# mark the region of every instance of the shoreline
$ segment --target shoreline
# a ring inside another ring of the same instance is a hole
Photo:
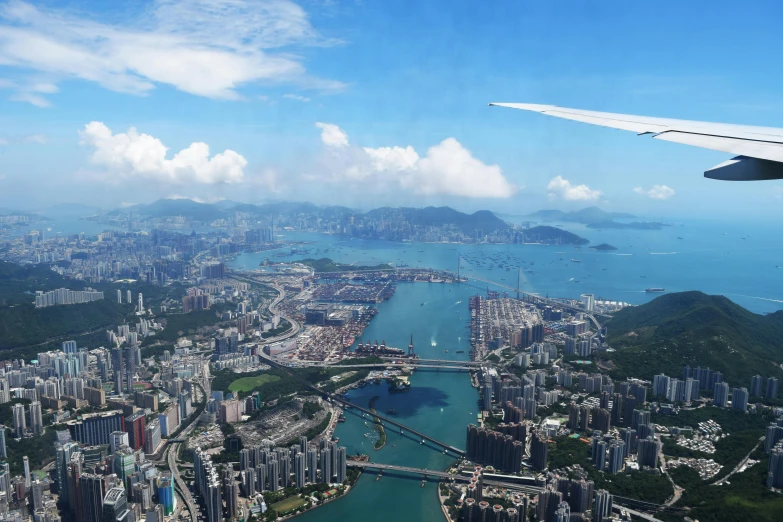
[[[347,497],[348,494],[353,491],[356,485],[364,472],[360,471],[355,483],[352,485],[347,486],[345,493],[341,495],[313,506],[300,512],[297,512],[293,514],[277,518],[277,520],[287,520],[292,519],[305,514],[312,511],[343,498]],[[272,506],[267,506],[268,511]]]

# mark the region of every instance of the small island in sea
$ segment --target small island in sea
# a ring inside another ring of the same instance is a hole
[[[602,243],[602,244],[591,246],[588,248],[603,251],[610,251],[619,250],[614,246],[606,243]]]

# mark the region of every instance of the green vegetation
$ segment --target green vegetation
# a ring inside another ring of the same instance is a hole
[[[279,515],[284,515],[304,505],[305,505],[306,501],[298,496],[293,496],[270,505],[270,508],[278,512]]]
[[[730,434],[715,443],[716,451],[713,455],[707,455],[678,446],[672,441],[665,441],[664,450],[665,455],[702,458],[712,458],[724,467],[716,477],[718,479],[729,473],[754,447],[765,433],[766,427],[773,418],[767,414],[748,414],[727,409],[712,407],[707,407],[690,410],[683,410],[677,415],[671,415],[653,414],[652,422],[666,426],[689,426],[696,428],[698,423],[712,419],[720,425],[724,433]]]
[[[220,317],[214,309],[195,311],[185,314],[174,314],[163,316],[166,323],[164,330],[155,336],[158,340],[170,342],[176,341],[179,337],[196,334],[200,328],[214,327],[221,321]]]
[[[783,359],[778,343],[783,336],[783,311],[763,316],[752,313],[722,296],[711,296],[698,292],[683,292],[663,295],[646,304],[621,310],[608,322],[609,342],[617,351],[610,355],[615,367],[611,374],[616,379],[633,376],[649,379],[660,372],[673,376],[680,376],[684,365],[707,367],[723,372],[725,382],[746,384],[754,374],[783,378],[783,371],[779,366]]]
[[[29,303],[0,308],[0,349],[4,349],[34,345],[57,339],[98,330],[105,336],[102,330],[112,328],[122,323],[133,310],[133,306],[104,300],[81,304],[36,308]]]
[[[549,457],[549,469],[560,469],[572,464],[580,464],[587,474],[589,479],[595,481],[595,489],[606,489],[614,495],[656,503],[664,503],[673,493],[673,489],[668,479],[664,476],[641,471],[631,471],[614,475],[596,470],[589,458],[590,449],[589,445],[577,439],[572,439],[568,437],[558,437],[550,444]]]
[[[289,372],[281,369],[274,368],[267,371],[260,371],[243,374],[243,378],[254,377],[264,374],[278,376],[279,380],[269,381],[251,390],[238,392],[240,397],[245,397],[258,390],[261,402],[265,402],[296,393],[303,395],[309,395],[313,393],[291,376]],[[319,384],[320,389],[326,392],[332,392],[340,387],[362,379],[370,373],[368,369],[357,370],[353,375],[336,382],[331,381],[330,378],[345,372],[344,368],[324,368],[313,367],[290,369],[313,385]],[[216,371],[212,386],[213,390],[231,391],[230,386],[236,380],[237,374],[230,370]]]
[[[235,393],[238,392],[251,392],[257,388],[267,383],[279,381],[280,377],[276,375],[266,374],[263,374],[251,377],[244,377],[233,381],[229,387],[229,390]]]
[[[524,230],[524,237],[526,242],[534,242],[582,245],[589,243],[589,240],[572,233],[559,228],[548,226],[535,226]]]
[[[493,353],[486,357],[485,360],[495,364],[498,364],[500,361],[500,357],[497,355]]]
[[[315,414],[323,410],[322,406],[316,402],[306,401],[303,405],[303,409],[302,413],[307,419],[311,420],[315,418]]]
[[[374,449],[377,450],[381,449],[385,444],[387,439],[385,429],[381,422],[379,418],[375,415],[377,412],[375,408],[375,404],[380,397],[378,396],[374,396],[370,399],[368,408],[374,416],[373,415],[374,428],[379,436],[374,445]]]
[[[34,301],[34,293],[37,289],[46,291],[58,288],[67,288],[76,290],[84,288],[84,282],[65,279],[44,264],[20,266],[10,262],[0,261],[0,307],[12,306],[22,304],[28,304]]]
[[[337,272],[363,270],[376,270],[389,269],[394,268],[390,265],[386,264],[380,264],[372,266],[354,265],[339,263],[335,262],[329,258],[324,258],[316,259],[308,258],[298,261],[298,262],[312,268],[317,272]]]
[[[731,476],[728,484],[714,487],[701,481],[696,471],[683,466],[669,472],[675,483],[685,488],[683,496],[676,506],[687,506],[691,508],[688,516],[703,522],[725,522],[741,520],[750,520],[768,522],[778,521],[783,510],[783,496],[766,488],[766,481],[768,466],[768,457],[759,449],[752,457],[761,461],[745,471]]]
[[[12,474],[20,474],[24,473],[23,457],[26,456],[30,459],[31,465],[38,466],[43,466],[54,459],[53,448],[56,436],[54,427],[50,426],[46,430],[43,435],[34,437],[20,439],[18,441],[12,438],[9,432],[6,432],[6,444],[9,467]]]

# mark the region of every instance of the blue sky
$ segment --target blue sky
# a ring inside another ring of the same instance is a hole
[[[447,204],[466,210],[485,208],[521,215],[540,208],[579,208],[593,204],[648,216],[686,216],[695,214],[741,218],[781,216],[783,182],[729,183],[703,179],[702,171],[728,159],[729,155],[513,110],[487,107],[489,101],[544,103],[603,111],[756,125],[783,126],[783,102],[780,98],[779,28],[783,7],[779,2],[677,1],[494,2],[484,7],[465,1],[267,1],[217,0],[125,2],[0,2],[0,206],[32,208],[65,201],[109,207],[175,196],[250,201],[293,199],[354,206]]]

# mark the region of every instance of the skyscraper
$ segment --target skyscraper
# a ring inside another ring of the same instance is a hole
[[[27,456],[23,456],[23,462],[25,481],[25,485],[26,489],[29,489],[31,484],[31,477],[29,459]]]
[[[127,499],[125,489],[118,487],[114,487],[107,492],[103,502],[103,511],[102,522],[125,522],[128,518]]]
[[[747,411],[748,401],[749,394],[747,388],[741,387],[743,388],[734,388],[732,392],[732,409],[740,411],[745,412]]]
[[[7,457],[6,434],[6,430],[4,426],[0,426],[0,459],[6,459]]]
[[[345,447],[337,447],[336,450],[336,465],[335,474],[337,483],[341,483],[345,481],[347,476],[347,451]]]
[[[623,468],[625,453],[625,443],[620,440],[615,440],[610,443],[609,448],[608,467],[607,472],[614,474],[620,472]]]
[[[111,361],[113,372],[113,379],[115,391],[115,394],[122,395],[123,387],[123,363],[122,350],[117,347],[111,349]]]
[[[546,436],[542,437],[538,432],[533,432],[531,442],[531,462],[535,470],[543,470],[546,468],[548,455],[548,442]]]
[[[305,454],[299,453],[295,455],[294,462],[294,466],[295,484],[297,488],[303,488],[306,482],[306,459]]]
[[[763,377],[757,374],[752,377],[750,387],[750,392],[749,392],[751,396],[762,396]]]
[[[716,382],[713,388],[713,402],[716,407],[728,407],[729,387],[728,383],[722,382]]]
[[[83,522],[101,522],[103,517],[103,509],[105,493],[105,489],[104,476],[87,473],[81,476],[79,480],[78,486],[80,493],[83,519]]]
[[[42,416],[41,407],[41,403],[36,400],[32,401],[29,407],[30,421],[31,430],[36,437],[42,434],[44,430]]]
[[[141,292],[139,292],[138,297],[138,311],[140,311],[140,312],[144,310],[144,307],[143,296]]]
[[[327,484],[331,483],[332,479],[331,456],[330,452],[328,448],[321,449],[320,456],[321,482]]]
[[[26,429],[26,419],[24,405],[17,403],[12,406],[13,429],[16,438],[20,438],[24,436]]]
[[[601,489],[595,492],[595,497],[593,505],[593,515],[592,522],[603,522],[611,517],[612,509],[612,496],[608,491]]]
[[[765,397],[769,399],[776,399],[778,394],[778,379],[774,377],[767,378],[766,384]]]
[[[648,467],[653,468],[657,467],[657,459],[660,447],[660,443],[656,441],[653,437],[648,437],[645,439],[639,439],[638,444],[638,462],[640,467]]]

